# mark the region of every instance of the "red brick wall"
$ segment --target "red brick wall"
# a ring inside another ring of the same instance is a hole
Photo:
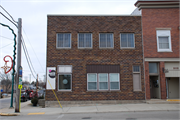
[[[166,86],[166,82],[165,73],[163,72],[163,68],[165,68],[165,66],[164,62],[160,62],[159,68],[160,72],[160,78],[161,92],[161,99],[166,99],[167,95]]]
[[[57,95],[59,100],[67,101],[82,100],[145,100],[144,74],[143,63],[142,37],[141,24],[141,16],[48,16],[47,37],[47,67],[57,67],[57,65],[72,65],[72,92],[62,92],[57,90],[58,85],[56,84],[56,90],[55,91]],[[86,65],[93,65],[120,65],[120,90],[116,91],[108,91],[104,92],[100,91],[87,91],[87,78]],[[93,49],[77,49],[77,36],[79,32],[91,32],[93,37]],[[56,49],[56,32],[67,32],[71,33],[72,47],[71,49]],[[131,32],[135,34],[135,49],[120,49],[120,32]],[[114,49],[99,49],[99,32],[108,32],[113,33],[114,37]],[[132,66],[135,65],[140,65],[141,69],[141,81],[142,91],[138,92],[133,92],[133,77]],[[51,90],[46,90],[46,100],[51,101],[56,100],[55,96]],[[56,78],[59,77],[56,74]],[[56,83],[59,81],[56,79]]]
[[[146,61],[145,64],[144,68],[145,66],[145,80],[146,94],[146,99],[151,99],[150,85],[149,72],[149,62]]]
[[[179,23],[179,9],[177,8],[172,8],[170,9],[142,9],[142,23],[143,37],[144,55],[145,58],[179,58],[179,29],[178,27],[180,26]],[[172,51],[174,52],[157,52],[157,47],[156,32],[156,28],[171,28],[171,35]]]

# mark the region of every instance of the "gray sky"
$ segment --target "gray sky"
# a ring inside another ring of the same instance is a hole
[[[136,7],[135,8],[134,4],[137,0],[0,0],[0,5],[4,8],[11,14],[15,21],[18,21],[18,18],[22,18],[22,34],[32,63],[36,73],[33,72],[34,75],[39,74],[39,79],[43,80],[46,73],[46,52],[47,30],[47,14],[57,14],[74,15],[74,14],[83,15],[128,15],[132,13]],[[4,62],[3,60],[4,56],[8,55],[13,56],[13,47],[14,43],[13,39],[14,37],[9,29],[0,25],[0,67],[4,66]],[[22,59],[23,75],[23,79],[30,81],[30,73],[31,75],[31,82],[35,80],[32,75],[28,66],[24,53],[22,48]],[[17,35],[17,28],[5,18],[0,14],[0,23],[2,23],[11,26]],[[4,11],[0,7],[0,12],[1,12],[10,18]],[[0,71],[2,71],[1,67]]]

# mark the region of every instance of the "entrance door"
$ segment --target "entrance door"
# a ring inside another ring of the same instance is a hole
[[[171,79],[167,78],[168,80],[168,86],[169,98],[174,99],[178,99],[179,97],[179,78],[169,78]]]
[[[160,99],[160,81],[158,80],[158,76],[150,76],[150,87],[151,91],[150,89],[151,93],[151,99]]]

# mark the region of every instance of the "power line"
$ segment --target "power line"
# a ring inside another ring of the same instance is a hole
[[[1,14],[8,20],[12,23],[18,28],[18,26],[12,21],[2,13],[0,11],[0,15]]]
[[[9,44],[0,48],[1,49],[10,45],[14,43],[15,42],[13,42]]]
[[[19,23],[17,22],[16,22],[10,14],[0,5],[0,6],[11,18],[15,23]]]
[[[22,28],[24,33],[25,33],[26,36],[28,41],[29,41],[31,47],[39,63],[39,65],[40,65],[42,70],[44,71],[44,70],[36,54],[28,38],[24,29]]]
[[[10,40],[14,41],[15,40],[5,37],[0,35],[0,37]]]
[[[26,48],[24,41],[25,40],[22,40],[22,44],[24,52],[28,65],[30,69],[31,73],[35,79],[36,79],[36,78],[33,73],[29,62],[30,58],[28,59],[26,51],[26,50],[25,46]],[[31,64],[32,66],[32,63]],[[36,72],[35,71],[35,73],[36,73]]]

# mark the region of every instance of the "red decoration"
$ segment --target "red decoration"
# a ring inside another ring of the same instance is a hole
[[[5,65],[2,67],[0,68],[3,68],[5,73],[6,74],[11,71],[11,70],[13,66],[13,61],[11,56],[7,55],[6,55],[3,60],[5,61]],[[11,67],[7,66],[7,62],[9,62],[9,60],[6,60],[6,57],[9,57],[11,60],[11,64],[12,62]],[[8,69],[9,67],[9,71]]]

